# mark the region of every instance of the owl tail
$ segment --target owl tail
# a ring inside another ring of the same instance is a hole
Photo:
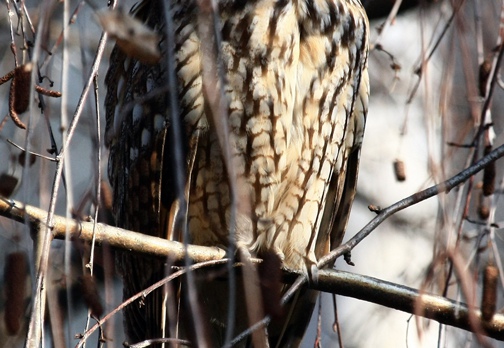
[[[285,347],[299,347],[310,322],[311,317],[314,309],[319,292],[318,291],[305,288],[301,288],[295,295],[291,302],[286,304],[284,310],[285,315],[279,318],[273,318],[268,328],[270,348]]]
[[[159,308],[162,308],[163,289],[158,289],[139,301],[136,301],[125,308],[123,313],[127,337],[129,343],[136,343],[148,339],[163,337],[163,329],[161,323],[161,314]],[[164,269],[162,261],[125,252],[121,252],[117,260],[120,266],[124,284],[123,291],[123,296],[124,300],[128,300],[132,296],[145,289],[161,278]]]

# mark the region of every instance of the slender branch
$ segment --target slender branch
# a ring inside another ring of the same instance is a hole
[[[130,348],[141,348],[153,346],[154,344],[165,343],[172,343],[173,345],[180,346],[191,346],[191,342],[190,341],[174,338],[160,338],[156,339],[150,339],[134,344],[127,346]]]
[[[80,340],[76,347],[76,348],[80,348],[84,346],[86,341],[91,335],[95,331],[100,328],[103,324],[125,307],[139,299],[147,297],[151,293],[155,290],[177,278],[191,271],[206,267],[228,262],[227,258],[221,260],[200,262],[184,268],[177,271],[162,279],[145,289],[139,292],[127,299],[97,322],[93,327],[88,330],[82,335]]]
[[[19,145],[15,143],[11,140],[10,139],[6,139],[7,142],[13,146],[17,148],[26,154],[27,153],[30,155],[36,156],[49,161],[53,162],[57,162],[58,160],[55,158],[47,156],[30,151],[26,151],[24,148]]]
[[[397,212],[441,193],[446,193],[462,183],[483,169],[489,164],[504,156],[504,145],[501,145],[473,165],[464,170],[443,182],[416,193],[397,202],[384,209],[360,231],[346,243],[334,249],[328,254],[319,260],[318,267],[321,268],[331,263],[338,257],[350,251],[365,238],[384,221],[389,217]]]

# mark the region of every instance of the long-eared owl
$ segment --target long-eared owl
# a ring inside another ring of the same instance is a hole
[[[233,245],[252,256],[273,252],[286,267],[306,272],[319,258],[341,243],[355,192],[359,158],[367,111],[369,89],[367,65],[369,31],[367,18],[359,0],[223,0],[207,1],[185,0],[145,0],[133,8],[132,15],[159,34],[160,61],[156,63],[140,61],[115,46],[106,80],[107,144],[110,148],[109,177],[114,193],[114,214],[120,227],[164,238],[182,240],[186,228],[189,243],[227,248],[230,244],[229,231],[233,230]],[[227,313],[225,286],[221,277],[195,289],[200,302],[204,334],[185,327],[187,303],[164,304],[161,291],[127,307],[125,314],[126,329],[130,342],[173,335],[211,346],[223,345]],[[271,324],[267,334],[271,345],[295,345],[304,332],[314,304],[315,292],[303,289],[295,304]],[[165,276],[165,261],[122,252],[118,260],[124,281],[124,297],[128,298]],[[235,325],[237,332],[251,325],[238,295]],[[202,6],[213,6],[215,13],[214,26],[203,26],[205,12]],[[188,290],[182,282],[170,292],[171,298],[180,299],[181,293]],[[210,36],[215,44],[214,56],[203,50]],[[162,318],[163,306],[168,309],[167,319]],[[210,58],[215,64],[207,65]]]

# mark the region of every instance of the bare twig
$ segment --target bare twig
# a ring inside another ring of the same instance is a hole
[[[178,271],[160,280],[144,290],[141,291],[126,300],[100,320],[90,329],[82,335],[81,339],[75,348],[83,347],[86,341],[91,335],[95,331],[105,323],[109,319],[120,311],[128,305],[140,298],[144,298],[152,292],[157,289],[171,281],[189,272],[206,267],[210,266],[214,266],[220,264],[227,263],[229,259],[222,259],[220,260],[204,261],[185,268]]]
[[[235,252],[236,230],[237,218],[243,210],[248,211],[241,202],[250,202],[248,197],[239,197],[238,183],[239,179],[234,168],[238,168],[233,145],[234,141],[232,132],[228,132],[229,128],[228,119],[228,107],[223,87],[225,78],[222,72],[218,49],[221,45],[220,31],[217,16],[216,2],[211,0],[199,0],[198,31],[201,37],[202,63],[202,91],[209,106],[211,118],[214,124],[228,178],[228,184],[231,202],[228,226],[228,232],[229,248],[228,253],[230,261],[228,265],[229,275],[229,290],[228,313],[224,347],[228,347],[234,330],[234,325],[236,306],[235,292],[236,286],[236,279],[231,271],[233,259]],[[245,291],[251,290],[251,287],[245,287]],[[254,344],[258,344],[254,336],[253,337]],[[250,302],[246,301],[248,306]]]
[[[400,7],[402,3],[402,0],[397,0],[399,1],[395,1],[394,5],[389,14],[385,22],[380,26],[378,38],[375,40],[375,44],[372,46],[378,45],[382,45],[378,42],[380,42],[382,38],[384,33],[385,33],[389,26],[391,26],[395,20]]]
[[[49,51],[49,53],[44,60],[39,70],[44,70],[48,65],[54,56],[56,52],[58,47],[64,39],[63,37],[65,32],[67,32],[70,25],[74,24],[77,18],[78,13],[87,1],[81,0],[76,6],[68,22],[64,21],[63,20],[64,26],[61,30],[59,37],[55,41],[52,47]]]
[[[425,52],[422,53],[421,61],[418,66],[413,72],[418,75],[418,79],[414,86],[406,103],[409,104],[411,103],[417,91],[420,84],[422,75],[426,66],[438,48],[443,38],[444,38],[452,24],[455,17],[461,8],[465,1],[463,0],[458,2],[456,6],[452,6],[453,8],[452,12],[450,16],[444,26],[440,34],[434,42],[431,49],[428,53],[424,55]]]
[[[10,139],[6,139],[7,142],[13,146],[24,152],[41,158],[47,160],[54,162],[57,162],[57,159],[50,157],[37,153],[31,151],[27,151],[22,147],[11,140]]]
[[[180,345],[185,346],[192,346],[190,341],[180,339],[172,338],[160,338],[156,339],[149,339],[135,344],[129,345],[127,346],[130,348],[140,348],[152,346],[152,345],[162,343],[171,343],[176,346]]]

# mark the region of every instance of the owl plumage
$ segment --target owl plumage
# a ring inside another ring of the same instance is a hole
[[[286,267],[306,272],[319,258],[341,243],[355,193],[360,149],[367,111],[369,86],[367,73],[368,21],[359,0],[218,0],[218,69],[213,74],[218,83],[214,89],[221,92],[226,109],[223,114],[215,114],[205,88],[204,60],[210,58],[202,52],[202,40],[208,34],[198,27],[199,10],[196,1],[169,1],[175,40],[171,46],[164,35],[165,28],[164,5],[159,1],[144,1],[134,9],[135,16],[161,35],[160,50],[164,56],[158,64],[148,65],[129,57],[116,47],[111,56],[111,64],[106,80],[108,91],[106,100],[107,141],[110,148],[109,177],[114,191],[114,209],[118,226],[163,238],[181,239],[180,226],[173,222],[180,201],[177,192],[184,192],[187,201],[187,215],[183,217],[192,244],[226,247],[229,245],[229,229],[235,230],[235,246],[254,256],[273,250]],[[126,253],[120,256],[119,265],[124,279],[124,296],[126,298],[150,285],[164,275],[164,262]],[[143,307],[133,304],[124,313],[128,334],[132,342],[168,334],[160,326],[160,294],[145,298]],[[308,322],[316,292],[304,291],[289,319],[282,319],[271,327],[282,327],[283,335],[269,332],[270,339],[283,345],[297,342]],[[227,310],[211,304],[205,309],[213,342],[222,343],[215,332],[224,327]],[[174,166],[175,151],[181,151],[184,161],[185,187],[176,187],[179,167]],[[168,83],[167,47],[174,47],[175,85]],[[218,117],[224,117],[231,159],[225,159]],[[219,293],[205,293],[202,301],[202,307]],[[172,126],[179,124],[180,143],[176,143]],[[237,330],[249,325],[245,314]],[[177,105],[171,105],[169,93],[175,93]],[[174,109],[180,122],[171,122]],[[286,331],[281,320],[288,322]]]

